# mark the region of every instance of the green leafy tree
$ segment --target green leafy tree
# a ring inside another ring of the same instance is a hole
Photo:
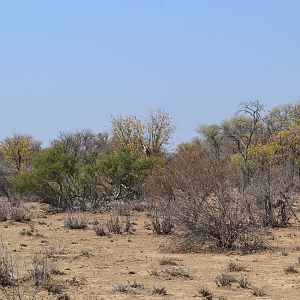
[[[99,172],[105,177],[113,189],[114,198],[136,196],[140,194],[141,192],[140,188],[146,177],[152,169],[162,164],[162,158],[158,157],[146,157],[137,151],[133,151],[129,146],[121,146],[113,152],[106,155],[98,161]]]

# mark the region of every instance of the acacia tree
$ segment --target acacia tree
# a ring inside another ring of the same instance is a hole
[[[0,150],[4,156],[6,165],[7,165],[11,172],[17,173],[28,168],[30,165],[35,155],[39,152],[41,147],[41,142],[37,141],[30,135],[24,135],[16,134],[11,137],[6,138],[0,145]]]
[[[144,127],[141,121],[135,116],[127,116],[129,117],[124,117],[112,118],[112,137],[116,144],[117,144],[131,148],[134,150],[142,151],[143,141]]]
[[[220,126],[216,124],[211,124],[213,125],[200,125],[196,131],[202,135],[207,143],[212,147],[212,151],[214,152],[214,156],[218,159],[221,159],[221,155],[222,147],[224,143],[224,135],[222,134]]]
[[[145,123],[145,134],[144,132],[145,138],[145,143],[150,155],[158,156],[158,155],[162,154],[164,147],[168,145],[171,137],[174,132],[175,127],[172,121],[172,119],[168,113],[161,110],[158,110],[151,112]]]
[[[241,169],[243,177],[242,184],[242,191],[244,191],[248,184],[251,176],[251,168],[249,168],[249,149],[258,137],[258,131],[259,131],[262,118],[263,106],[260,102],[256,101],[255,102],[243,103],[241,104],[241,108],[235,117],[228,121],[224,121],[222,124],[222,131],[225,137],[229,142],[230,145],[232,145],[232,157],[233,159]]]
[[[149,114],[144,123],[135,116],[112,118],[112,133],[113,139],[117,144],[128,147],[135,151],[144,152],[148,156],[158,156],[162,154],[164,150],[164,147],[168,145],[175,128],[172,119],[168,113],[161,110],[155,110]]]

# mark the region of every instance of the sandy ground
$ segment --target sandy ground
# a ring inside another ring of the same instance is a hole
[[[87,300],[106,299],[195,299],[199,288],[205,287],[213,293],[215,299],[237,299],[270,299],[274,300],[293,299],[300,300],[300,264],[297,259],[300,255],[300,231],[296,228],[277,229],[273,231],[277,240],[273,242],[281,248],[272,252],[248,255],[224,254],[178,254],[162,253],[160,246],[166,241],[166,237],[153,235],[145,226],[146,218],[144,214],[135,212],[133,216],[135,233],[131,235],[115,235],[98,237],[90,224],[86,230],[68,230],[64,228],[64,214],[46,215],[41,204],[27,204],[33,212],[33,219],[27,223],[18,223],[9,221],[0,223],[0,233],[3,241],[7,243],[14,258],[18,260],[20,264],[30,266],[30,262],[35,253],[50,251],[52,255],[50,259],[63,274],[54,276],[56,281],[63,284],[70,299],[83,299]],[[247,276],[251,284],[265,290],[267,296],[257,297],[252,294],[250,289],[244,289],[235,284],[229,287],[218,287],[214,280],[217,274],[226,272],[229,262],[235,262],[246,267],[246,271],[230,273],[238,278],[243,275]],[[171,266],[159,264],[163,258],[172,258],[177,265],[186,270],[191,277],[152,276],[150,270],[163,270]],[[127,282],[142,284],[145,288],[133,288],[131,293],[125,293],[113,292],[114,285]],[[165,287],[168,293],[164,296],[152,294],[153,287]],[[57,299],[57,296],[42,291],[36,299]],[[295,266],[299,273],[291,274],[285,274],[284,269],[291,265]],[[34,236],[21,235],[21,230],[34,228]],[[89,214],[90,221],[98,218],[103,219],[102,214]]]

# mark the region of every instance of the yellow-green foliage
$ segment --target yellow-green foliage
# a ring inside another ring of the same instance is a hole
[[[15,134],[14,136],[6,138],[1,144],[0,149],[3,154],[5,158],[5,161],[8,167],[14,172],[18,172],[26,169],[32,161],[34,156],[40,148],[40,143],[34,140],[31,136]]]

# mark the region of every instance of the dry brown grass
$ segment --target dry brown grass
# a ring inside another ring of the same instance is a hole
[[[51,275],[54,281],[47,284],[50,291],[62,293],[57,295],[44,289],[37,295],[37,300],[74,299],[78,300],[115,299],[159,299],[167,291],[166,299],[194,299],[199,290],[199,286],[203,286],[213,295],[213,299],[228,299],[232,300],[253,299],[260,296],[264,299],[275,300],[289,299],[294,300],[298,299],[299,293],[299,277],[297,273],[287,275],[283,270],[291,265],[298,270],[299,266],[297,262],[300,255],[300,238],[299,229],[291,227],[287,228],[280,228],[273,231],[276,240],[270,242],[279,246],[280,250],[242,255],[231,253],[175,253],[163,253],[160,247],[168,240],[166,236],[153,234],[143,226],[147,220],[145,212],[133,212],[131,218],[135,232],[130,236],[123,234],[113,234],[100,237],[95,234],[93,226],[89,226],[84,230],[69,230],[64,227],[64,221],[67,215],[62,213],[44,216],[43,210],[47,207],[41,205],[36,205],[35,211],[30,211],[32,218],[29,225],[41,235],[20,235],[21,230],[25,227],[24,223],[6,221],[0,223],[1,238],[8,243],[14,258],[19,257],[21,263],[29,267],[34,254],[47,255],[48,260],[55,263],[56,268],[59,272],[54,271]],[[214,281],[216,275],[231,271],[228,275],[233,275],[237,281],[228,286],[217,286]],[[130,284],[131,293],[113,292],[113,287],[121,283]],[[97,213],[86,217],[91,220],[99,219],[105,223],[110,219],[109,213]],[[149,269],[158,271],[158,276],[151,276]],[[289,256],[282,256],[281,251],[287,251]],[[247,284],[240,278],[247,275]],[[137,288],[140,284],[145,288]],[[20,246],[25,243],[27,247]],[[190,277],[184,276],[185,272]],[[240,288],[241,285],[248,288]]]

